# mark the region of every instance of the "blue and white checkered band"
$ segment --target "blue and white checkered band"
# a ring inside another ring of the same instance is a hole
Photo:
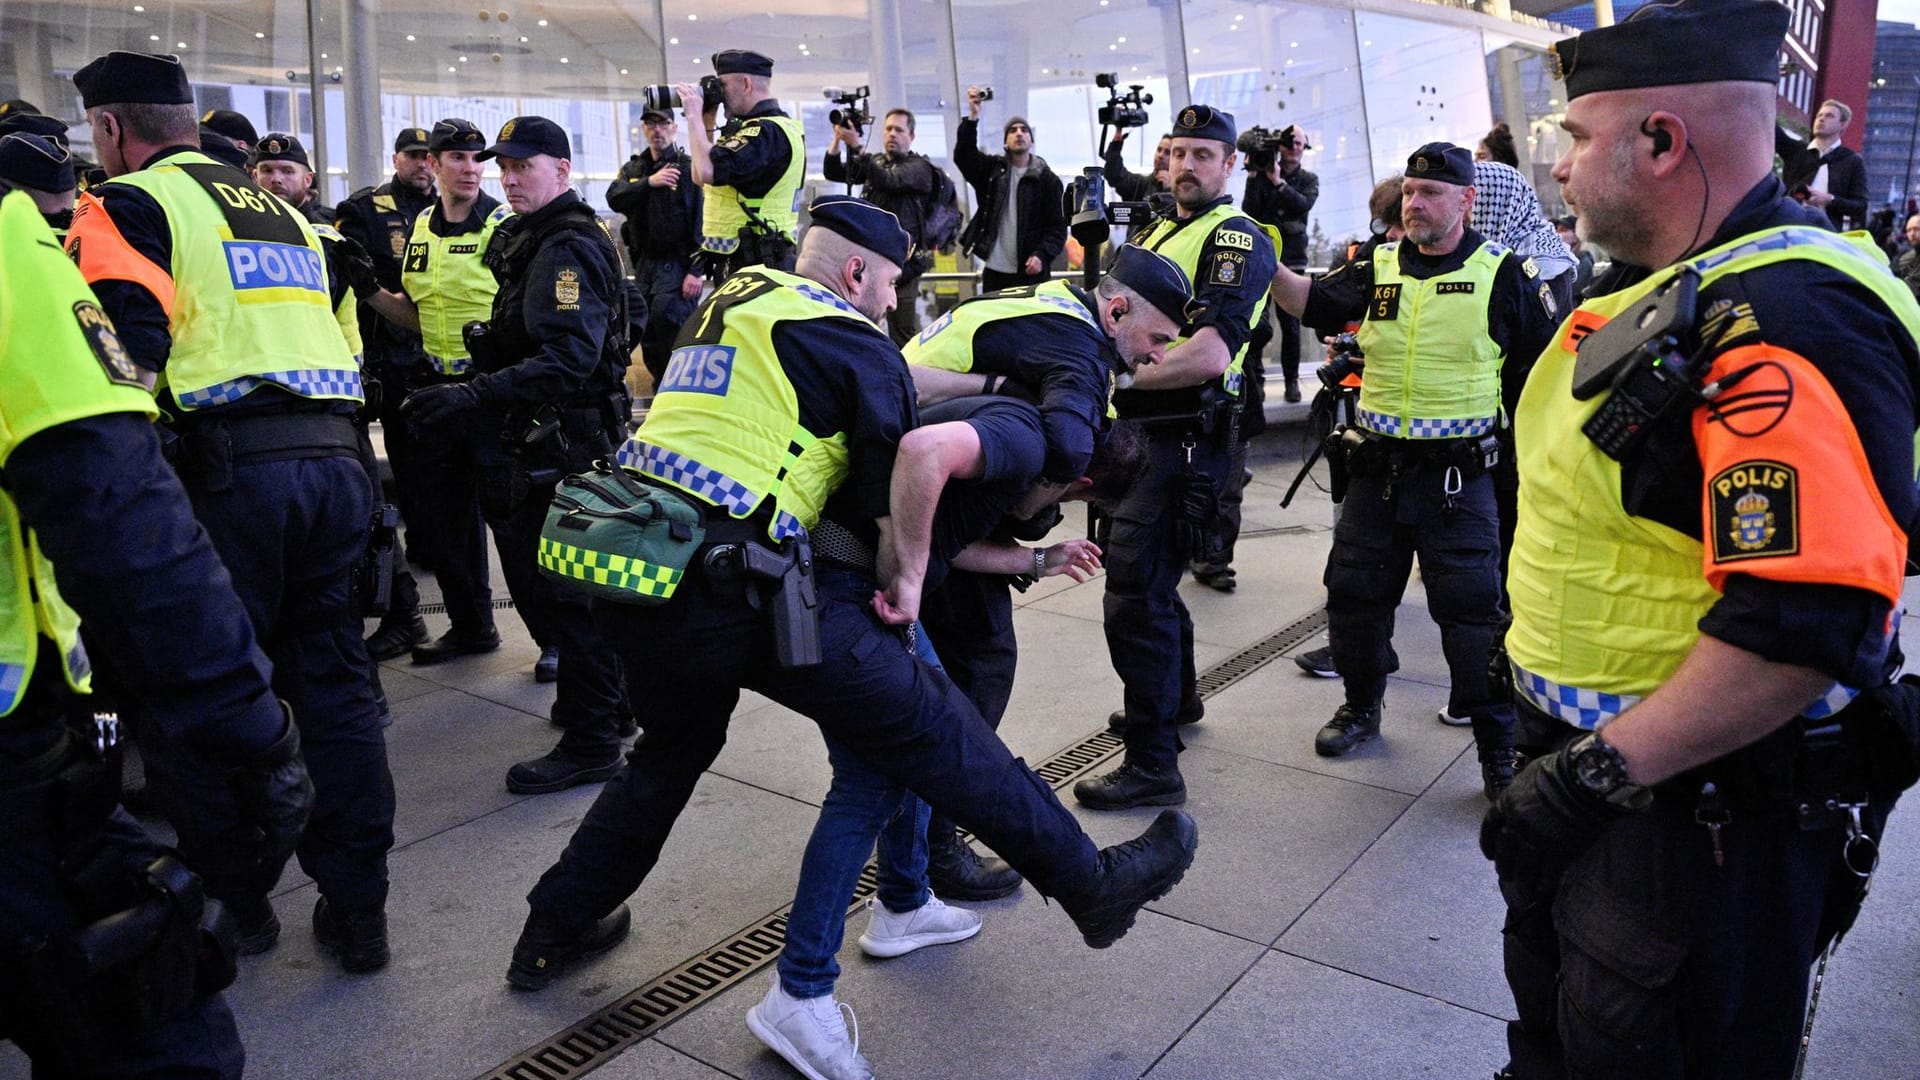
[[[1808,719],[1818,720],[1834,715],[1853,701],[1859,694],[1859,690],[1835,683],[1820,698],[1803,711],[1801,715]]]
[[[66,661],[70,677],[75,681],[88,677],[91,672],[90,659],[85,649],[83,641],[76,640],[66,657]]]
[[[700,250],[720,254],[731,254],[739,248],[740,240],[736,237],[703,236],[700,243]]]
[[[864,320],[868,317],[838,295],[823,287],[810,283],[802,283],[794,286],[795,290],[802,295],[819,303],[827,305]]]
[[[1222,375],[1223,388],[1229,393],[1237,396],[1241,393],[1244,383],[1244,372],[1229,370]]]
[[[1862,250],[1838,234],[1811,227],[1790,227],[1780,231],[1766,234],[1722,252],[1712,253],[1686,264],[1703,275],[1732,260],[1756,254],[1804,245],[1818,246],[1856,258],[1865,266],[1870,266],[1882,273],[1892,273],[1886,263],[1877,263],[1867,258]]]
[[[792,515],[784,511],[776,512],[771,537],[776,541],[801,534],[804,530],[800,522]]]
[[[23,690],[27,669],[25,665],[7,664],[0,664],[0,708],[10,712],[17,703]]]
[[[1356,418],[1359,426],[1383,435],[1413,439],[1426,439],[1482,436],[1491,432],[1497,424],[1497,417],[1450,419],[1416,418],[1403,423],[1400,417],[1359,409]]]
[[[425,355],[436,372],[443,375],[458,375],[467,373],[472,368],[472,361],[470,357],[455,358],[443,357],[429,352]]]
[[[1044,295],[1036,294],[1034,299],[1043,303],[1056,307],[1065,312],[1098,329],[1099,325],[1092,313],[1075,300],[1051,295]]]
[[[746,517],[762,501],[762,497],[718,470],[707,467],[681,454],[644,442],[635,437],[628,439],[616,453],[616,462],[622,466],[670,483],[694,494],[725,510],[733,517]],[[802,533],[805,529],[799,520],[785,511],[775,511],[771,539],[780,540]]]
[[[362,377],[359,371],[308,369],[265,373],[247,376],[198,390],[176,395],[182,409],[193,410],[232,403],[265,385],[276,385],[297,395],[311,398],[332,397],[362,400]]]
[[[1585,730],[1597,730],[1643,699],[1639,697],[1585,690],[1558,684],[1512,663],[1516,688],[1535,706],[1558,719]],[[1833,715],[1851,703],[1860,691],[1836,683],[1827,689],[1821,698],[1802,711],[1801,716],[1811,720],[1823,719]]]

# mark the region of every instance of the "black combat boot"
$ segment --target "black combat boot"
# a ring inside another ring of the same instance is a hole
[[[1340,706],[1331,720],[1315,736],[1315,752],[1324,757],[1340,757],[1360,744],[1378,737],[1381,723],[1381,705],[1377,702],[1369,706],[1362,707],[1347,703]]]
[[[536,912],[530,914],[514,947],[506,979],[516,989],[534,991],[543,990],[568,964],[609,950],[629,935],[632,911],[623,902],[611,913],[593,922],[583,930],[570,929]]]
[[[1186,787],[1177,767],[1154,773],[1129,762],[1104,775],[1081,780],[1074,785],[1074,797],[1084,806],[1097,810],[1119,810],[1145,806],[1172,806],[1184,804],[1186,797]]]
[[[459,656],[489,653],[498,649],[502,642],[497,630],[490,630],[484,635],[468,637],[456,635],[452,630],[429,643],[413,647],[411,654],[413,665],[426,666],[439,663]]]
[[[1105,948],[1126,935],[1142,906],[1165,895],[1178,883],[1193,860],[1198,844],[1197,825],[1184,811],[1164,810],[1149,828],[1137,838],[1099,851],[1096,880],[1071,901],[1064,895],[1060,899],[1090,947]]]
[[[324,949],[336,954],[344,970],[350,973],[370,972],[385,967],[390,959],[384,912],[377,910],[354,912],[338,911],[331,907],[326,897],[317,899],[313,914],[313,930],[317,943]]]
[[[365,643],[371,659],[377,662],[396,659],[427,640],[428,632],[424,620],[415,612],[408,616],[395,617],[391,616],[383,620],[372,634],[368,636]]]
[[[583,784],[600,782],[610,779],[618,769],[621,759],[620,750],[617,744],[607,757],[585,761],[566,750],[563,744],[542,757],[518,763],[510,768],[506,781],[508,791],[517,794],[539,794],[555,792]]]
[[[986,901],[1002,898],[1018,890],[1023,881],[1022,875],[999,857],[984,858],[950,829],[942,837],[929,834],[928,873],[932,892],[945,899],[968,901]]]
[[[1501,793],[1512,785],[1516,773],[1525,760],[1522,754],[1510,745],[1480,751],[1480,761],[1485,795],[1489,802],[1496,801]]]

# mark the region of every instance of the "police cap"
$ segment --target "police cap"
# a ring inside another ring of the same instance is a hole
[[[1232,148],[1237,138],[1237,129],[1233,114],[1205,105],[1190,105],[1177,113],[1170,135],[1175,138],[1197,138],[1217,140]]]
[[[15,114],[40,114],[38,107],[24,99],[8,99],[0,102],[0,117],[9,116]]]
[[[1191,279],[1179,266],[1165,256],[1145,248],[1133,245],[1122,246],[1106,275],[1136,292],[1150,305],[1168,317],[1178,326],[1185,326],[1198,316],[1200,308],[1193,300]]]
[[[247,169],[250,163],[250,151],[237,147],[231,138],[205,125],[198,127],[199,145],[203,153],[221,162],[243,170]]]
[[[537,116],[521,116],[511,119],[502,126],[495,143],[476,155],[481,160],[489,160],[496,157],[523,159],[543,154],[562,159],[571,160],[570,143],[566,132],[552,120]]]
[[[808,207],[812,227],[823,227],[903,268],[912,255],[913,244],[910,237],[894,214],[863,199],[845,195],[835,195],[818,198]]]
[[[1445,142],[1434,142],[1422,146],[1409,157],[1405,174],[1407,179],[1430,180],[1460,186],[1474,186],[1476,175],[1472,153],[1464,148]]]
[[[759,53],[748,50],[727,50],[713,54],[712,59],[713,69],[716,74],[744,74],[756,76],[768,77],[772,76],[774,62],[771,58]]]
[[[19,112],[0,114],[0,136],[17,133],[46,137],[64,146],[68,143],[67,133],[69,125],[56,118],[36,113]]]
[[[254,149],[252,161],[255,164],[265,161],[287,161],[311,168],[311,164],[304,146],[291,134],[273,132],[260,139]]]
[[[673,123],[672,114],[662,110],[649,108],[642,111],[640,120],[644,123]]]
[[[199,121],[203,126],[231,139],[245,142],[250,146],[258,142],[260,138],[254,126],[246,116],[235,111],[223,109],[214,109],[207,112]]]
[[[425,128],[409,127],[403,129],[396,137],[394,144],[394,153],[430,150],[429,134]]]
[[[150,54],[116,50],[94,60],[73,74],[73,80],[81,95],[83,108],[88,109],[103,105],[143,103],[158,104],[193,104],[192,90],[183,66],[177,57],[171,54]]]
[[[63,193],[73,191],[76,185],[73,157],[65,145],[43,135],[14,132],[0,137],[0,178],[20,186],[51,193]]]
[[[451,150],[481,151],[486,149],[486,138],[476,125],[467,120],[459,118],[448,118],[437,122],[427,146],[434,153]]]
[[[1627,20],[1556,42],[1547,56],[1551,73],[1566,82],[1569,100],[1594,92],[1695,83],[1741,81],[1774,84],[1780,79],[1779,52],[1791,17],[1787,7],[1773,0],[1681,0],[1638,8]]]

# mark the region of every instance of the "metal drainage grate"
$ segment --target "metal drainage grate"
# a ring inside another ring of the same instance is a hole
[[[428,602],[417,605],[418,614],[444,614],[446,610],[445,602]],[[491,608],[495,610],[510,609],[514,607],[514,601],[510,599],[491,600]]]
[[[480,1074],[477,1080],[573,1080],[604,1064],[675,1019],[729,990],[776,959],[783,945],[790,905],[744,928],[564,1030],[520,1052],[506,1062]],[[1299,619],[1200,674],[1197,680],[1202,698],[1212,696],[1320,631],[1327,624],[1323,609]],[[1035,772],[1057,790],[1104,764],[1125,747],[1119,734],[1103,728],[1035,765]],[[861,875],[848,916],[861,909],[877,890],[876,867],[870,860]]]

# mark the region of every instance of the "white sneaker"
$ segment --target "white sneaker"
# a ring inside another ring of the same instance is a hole
[[[1471,717],[1454,715],[1449,712],[1447,707],[1443,707],[1437,710],[1437,719],[1442,724],[1455,727],[1464,727],[1471,726],[1472,721]]]
[[[850,1038],[846,1020],[855,1020],[851,1006],[836,1002],[831,994],[802,1000],[785,993],[776,973],[771,973],[771,987],[764,999],[749,1011],[745,1021],[754,1035],[810,1080],[875,1080],[871,1064],[859,1054],[857,1020]]]
[[[868,926],[857,942],[866,955],[880,958],[897,957],[928,946],[952,943],[971,938],[979,933],[983,920],[974,912],[949,906],[930,893],[927,903],[911,911],[897,914],[875,899],[868,900],[870,915]]]

